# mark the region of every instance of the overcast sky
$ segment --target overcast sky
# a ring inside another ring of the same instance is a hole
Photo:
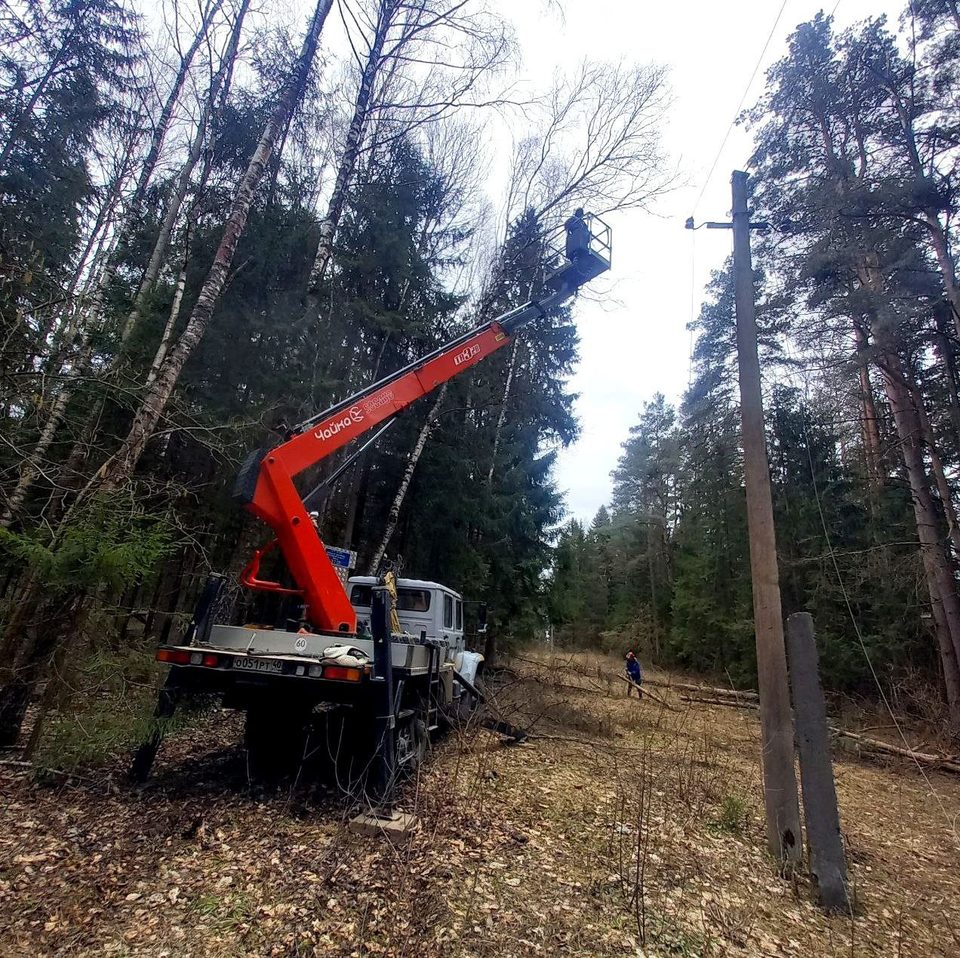
[[[524,57],[524,74],[548,78],[557,70],[587,58],[663,63],[669,67],[675,100],[663,138],[687,183],[659,204],[656,215],[635,211],[610,217],[614,230],[614,299],[605,306],[581,300],[575,313],[581,338],[581,361],[572,382],[583,436],[559,457],[558,476],[571,515],[588,521],[611,496],[610,475],[630,426],[635,423],[644,402],[660,390],[672,401],[678,400],[688,382],[690,337],[686,327],[693,310],[698,310],[704,284],[730,251],[730,233],[717,231],[685,232],[683,225],[703,187],[707,174],[780,9],[781,0],[691,0],[651,4],[634,0],[563,0],[564,17],[550,16],[543,0],[504,0],[506,14],[515,22]],[[746,101],[749,107],[762,89],[765,69],[785,53],[787,35],[822,9],[833,10],[839,27],[885,12],[894,24],[904,4],[880,0],[831,0],[826,4],[805,0],[788,0]],[[737,127],[730,135],[696,211],[697,220],[726,218],[730,207],[730,172],[745,165],[751,151],[749,134]]]

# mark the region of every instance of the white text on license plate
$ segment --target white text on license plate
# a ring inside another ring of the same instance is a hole
[[[235,657],[234,662],[234,668],[251,671],[274,673],[278,673],[282,672],[282,662],[274,659],[265,659],[246,657]]]

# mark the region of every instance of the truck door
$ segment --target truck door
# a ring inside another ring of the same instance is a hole
[[[455,626],[456,640],[458,649],[463,650],[465,646],[463,615],[463,600],[459,597],[455,599]]]
[[[442,618],[441,622],[443,639],[452,653],[458,650],[457,634],[455,628],[455,601],[454,597],[447,593],[442,593]]]

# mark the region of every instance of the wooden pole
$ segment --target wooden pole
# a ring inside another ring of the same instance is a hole
[[[736,319],[745,478],[757,654],[766,827],[769,852],[782,862],[799,863],[802,853],[798,798],[793,758],[793,739],[769,469],[765,439],[750,240],[750,222],[747,207],[747,173],[735,171],[732,178]]]
[[[849,909],[846,864],[842,841],[836,790],[832,767],[825,701],[820,681],[813,620],[808,612],[792,614],[787,621],[787,643],[789,652],[790,676],[800,760],[801,783],[811,875],[816,883],[820,903],[827,911],[845,911]]]

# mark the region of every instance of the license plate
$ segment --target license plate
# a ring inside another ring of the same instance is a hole
[[[234,668],[249,671],[273,673],[282,673],[282,662],[274,659],[264,659],[252,657],[235,657],[234,662]]]

